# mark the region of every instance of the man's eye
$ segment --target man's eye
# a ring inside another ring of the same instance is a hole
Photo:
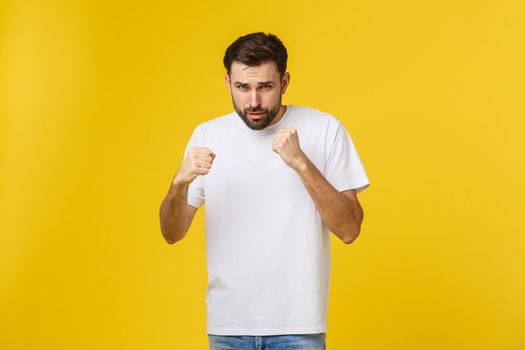
[[[269,85],[261,85],[260,87],[263,89],[269,89],[273,86]],[[238,86],[236,87],[242,90],[246,90],[249,88],[246,86]]]

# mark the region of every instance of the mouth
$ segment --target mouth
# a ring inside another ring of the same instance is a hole
[[[258,120],[263,118],[265,114],[264,112],[260,112],[256,113],[248,112],[248,115],[253,119]]]

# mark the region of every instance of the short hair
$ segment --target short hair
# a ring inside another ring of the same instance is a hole
[[[224,67],[226,68],[228,75],[231,75],[231,65],[234,61],[238,61],[249,66],[256,66],[269,61],[275,62],[281,78],[285,74],[287,65],[287,49],[279,38],[275,35],[271,33],[266,34],[263,32],[257,32],[243,35],[237,39],[226,49],[223,61]]]

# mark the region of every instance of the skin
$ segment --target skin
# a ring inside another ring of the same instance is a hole
[[[363,211],[354,189],[339,192],[329,183],[301,149],[297,130],[293,128],[283,128],[276,131],[272,141],[272,150],[280,156],[284,163],[296,172],[313,200],[324,222],[331,231],[346,244],[350,244],[358,237],[363,219]],[[281,104],[282,98],[290,82],[290,74],[287,72],[281,77],[274,62],[266,62],[256,66],[251,66],[235,61],[231,65],[230,74],[225,73],[225,81],[232,98],[234,109],[247,126],[255,130],[260,130],[279,121],[286,110],[286,106]],[[210,149],[203,147],[191,147],[189,153],[173,179],[169,190],[161,205],[160,212],[161,230],[166,241],[171,244],[183,239],[198,209],[187,203],[188,189],[190,183],[199,175],[205,176],[212,166],[215,155]],[[264,118],[256,119],[247,112],[264,112]]]
[[[339,192],[329,183],[310,160],[300,147],[299,138],[296,129],[290,128],[278,129],[274,137],[272,145],[272,150],[280,155],[284,162],[291,168],[296,171],[316,205],[324,222],[330,230],[346,244],[350,244],[358,237],[363,219],[363,212],[355,191],[354,189]]]
[[[256,66],[251,67],[236,61],[231,64],[230,72],[231,76],[227,73],[225,75],[225,81],[231,95],[234,108],[237,113],[245,123],[249,127],[255,130],[260,130],[279,121],[282,117],[286,109],[281,103],[283,95],[288,87],[290,79],[290,75],[287,71],[281,79],[280,75],[274,62],[269,62]],[[261,120],[254,119],[248,112],[265,112],[265,118]]]

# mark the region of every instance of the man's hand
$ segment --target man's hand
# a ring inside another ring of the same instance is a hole
[[[176,183],[180,185],[186,185],[190,183],[199,175],[204,175],[208,174],[213,162],[215,158],[215,154],[209,149],[204,147],[192,147],[189,149],[188,156],[184,160],[172,183]]]
[[[296,129],[292,128],[284,128],[278,130],[274,136],[272,144],[272,150],[280,155],[283,160],[288,166],[297,171],[304,166],[306,156],[300,147],[298,136]]]

